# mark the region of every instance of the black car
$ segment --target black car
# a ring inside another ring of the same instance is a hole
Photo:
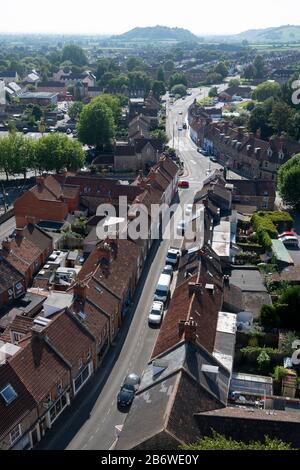
[[[140,384],[141,380],[140,376],[134,373],[131,373],[126,377],[124,382],[117,397],[117,402],[120,407],[127,407],[131,405],[134,398],[137,390]]]
[[[126,407],[131,405],[135,396],[136,390],[135,386],[128,384],[124,383],[121,388],[117,398],[118,405],[122,407]]]

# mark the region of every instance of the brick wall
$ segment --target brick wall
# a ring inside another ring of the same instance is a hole
[[[37,223],[41,220],[63,221],[68,213],[68,206],[65,202],[59,201],[45,201],[37,200],[33,194],[29,191],[28,191],[16,201],[14,205],[16,224],[17,228],[22,228],[30,222],[33,223]]]

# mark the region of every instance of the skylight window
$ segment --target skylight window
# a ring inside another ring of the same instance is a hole
[[[8,385],[1,390],[0,389],[0,394],[4,400],[7,405],[11,404],[17,397],[18,396],[16,392],[13,387],[9,384]]]

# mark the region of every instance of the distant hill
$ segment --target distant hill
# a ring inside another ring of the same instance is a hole
[[[240,42],[245,40],[251,43],[281,43],[300,42],[300,25],[283,25],[285,26],[267,28],[265,29],[254,29],[246,31],[236,35],[228,36],[215,36],[209,38],[211,39],[225,41],[240,41]]]
[[[112,39],[124,40],[133,41],[175,41],[179,42],[184,41],[195,41],[199,38],[188,30],[181,28],[172,28],[164,26],[155,26],[153,27],[137,27],[121,35],[113,36]]]

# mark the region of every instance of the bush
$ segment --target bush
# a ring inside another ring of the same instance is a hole
[[[287,369],[282,366],[276,366],[275,371],[274,369],[273,379],[278,382],[281,382],[283,378],[287,376],[289,373]]]
[[[262,326],[269,328],[278,328],[280,325],[280,318],[277,311],[276,307],[273,305],[263,305],[261,309],[260,316],[260,321]]]

